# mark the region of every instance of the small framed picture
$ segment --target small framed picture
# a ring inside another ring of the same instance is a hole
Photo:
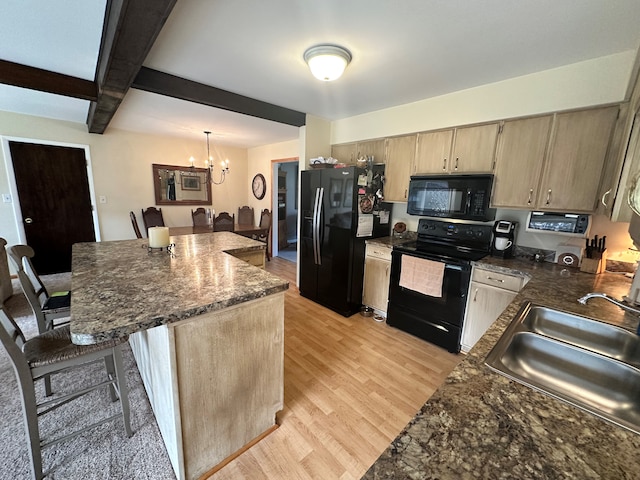
[[[182,176],[182,190],[188,190],[197,191],[201,190],[201,186],[200,177],[196,176]]]

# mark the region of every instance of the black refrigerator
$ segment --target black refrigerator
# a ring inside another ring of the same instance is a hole
[[[299,242],[300,254],[300,294],[344,316],[349,316],[359,311],[362,304],[362,293],[364,270],[365,240],[390,235],[390,225],[391,204],[383,203],[384,164],[374,164],[364,168],[353,167],[316,169],[301,171],[301,229]]]

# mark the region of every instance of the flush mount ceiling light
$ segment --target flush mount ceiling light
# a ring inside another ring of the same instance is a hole
[[[351,53],[344,48],[336,45],[325,44],[313,46],[306,50],[303,56],[313,75],[320,80],[325,81],[333,81],[340,77],[352,58]]]

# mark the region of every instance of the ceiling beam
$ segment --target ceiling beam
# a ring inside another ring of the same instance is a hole
[[[97,88],[95,82],[59,73],[3,60],[0,60],[0,83],[11,85],[34,90],[92,101],[97,100]]]
[[[87,119],[88,132],[103,134],[131,85],[159,33],[172,10],[177,0],[107,0],[104,25],[96,76],[98,88],[98,99],[91,103]]]
[[[224,90],[145,67],[142,66],[132,85],[133,88],[222,109],[298,127],[305,125],[306,117],[305,113],[293,110],[244,96]]]

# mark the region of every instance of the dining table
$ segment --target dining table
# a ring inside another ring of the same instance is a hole
[[[257,237],[264,237],[268,235],[268,228],[258,226],[249,224],[234,224],[234,233],[250,238]],[[211,225],[203,225],[201,226],[187,226],[169,227],[169,235],[184,235],[213,232]]]

